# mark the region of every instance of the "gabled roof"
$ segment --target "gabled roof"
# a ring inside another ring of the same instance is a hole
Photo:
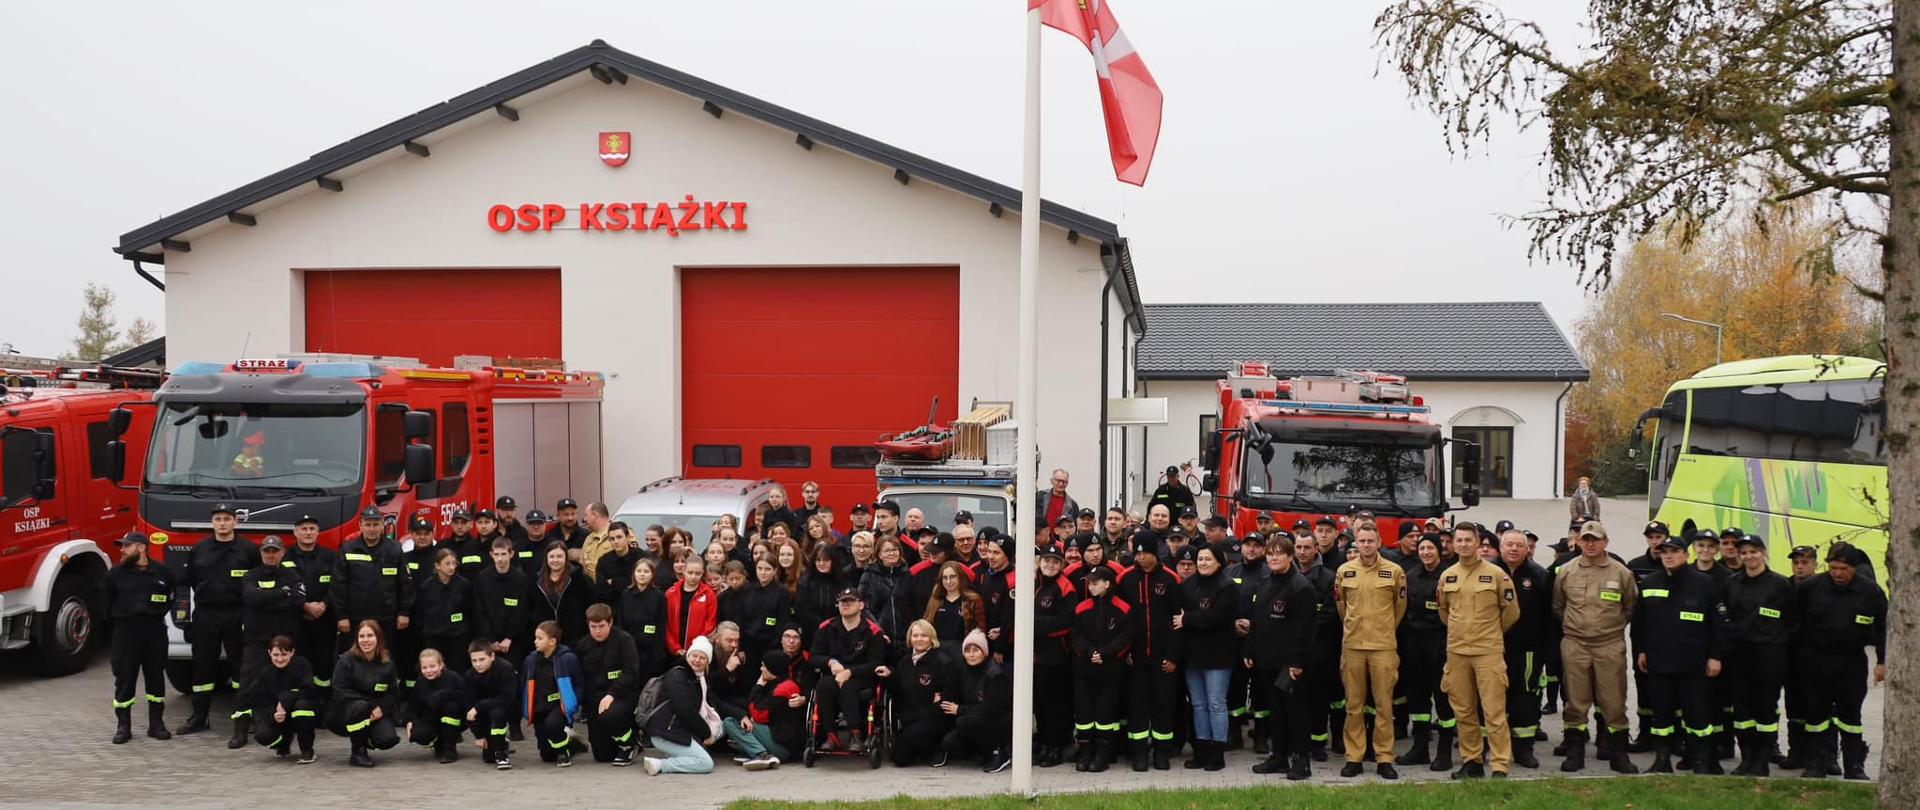
[[[1586,381],[1590,372],[1562,330],[1538,302],[1429,303],[1159,304],[1145,308],[1156,327],[1137,344],[1137,376],[1145,380],[1220,380],[1237,361],[1265,361],[1277,375],[1325,373],[1338,369],[1375,370],[1431,381]]]
[[[814,144],[825,145],[975,197],[1007,211],[1019,212],[1022,193],[1018,190],[639,57],[596,39],[591,43],[395,121],[316,154],[308,160],[123,234],[114,251],[133,261],[162,262],[161,243],[213,221],[241,213],[242,209],[308,184],[470,117],[494,113],[499,106],[583,71],[622,84],[634,76],[704,103],[714,115],[729,111],[793,132]],[[1114,223],[1050,202],[1042,202],[1042,221],[1101,242],[1126,277],[1124,300],[1128,314],[1138,320],[1141,307],[1127,247]]]

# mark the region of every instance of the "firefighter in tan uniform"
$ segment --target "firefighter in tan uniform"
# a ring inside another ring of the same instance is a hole
[[[1355,529],[1356,558],[1340,566],[1335,576],[1336,594],[1344,631],[1340,666],[1346,701],[1344,744],[1347,762],[1340,774],[1345,777],[1359,776],[1366,751],[1364,712],[1370,695],[1377,715],[1373,728],[1373,751],[1378,775],[1386,779],[1398,779],[1394,763],[1393,696],[1399,669],[1397,628],[1406,611],[1406,581],[1404,568],[1381,557],[1379,532],[1369,525]]]
[[[1628,758],[1627,733],[1630,727],[1626,711],[1627,663],[1625,636],[1637,598],[1636,576],[1624,564],[1607,555],[1608,538],[1603,524],[1590,520],[1577,529],[1579,556],[1559,568],[1552,596],[1553,614],[1561,619],[1563,630],[1560,651],[1562,661],[1566,757],[1560,770],[1571,773],[1584,769],[1586,740],[1590,737],[1610,754],[1610,766],[1616,773],[1633,774],[1639,771]],[[1606,727],[1587,730],[1589,711],[1597,704]]]
[[[1441,683],[1457,716],[1457,734],[1462,767],[1452,775],[1456,779],[1484,777],[1489,769],[1495,778],[1506,778],[1510,770],[1511,748],[1505,702],[1508,680],[1504,649],[1504,633],[1521,618],[1513,582],[1505,571],[1479,557],[1480,528],[1472,523],[1460,523],[1454,527],[1453,546],[1460,561],[1443,573],[1437,600],[1439,614],[1448,627],[1448,653]],[[1487,766],[1483,768],[1483,715]]]

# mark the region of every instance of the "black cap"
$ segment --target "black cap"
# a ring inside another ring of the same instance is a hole
[[[1258,511],[1255,515],[1255,519],[1256,523],[1261,522],[1276,522],[1272,513],[1265,511]]]
[[[1671,536],[1670,528],[1662,521],[1655,520],[1647,523],[1643,531],[1643,536],[1650,536],[1654,534],[1659,534]]]
[[[1723,529],[1718,533],[1717,537],[1723,538],[1727,537],[1731,537],[1737,540],[1745,535],[1744,531],[1737,527],[1728,527]]]
[[[1049,543],[1044,545],[1037,547],[1034,552],[1036,559],[1051,557],[1056,559],[1060,559],[1064,557],[1064,552],[1057,543]]]
[[[431,531],[434,527],[432,521],[422,516],[416,516],[409,521],[408,525],[409,531]]]
[[[1687,546],[1683,541],[1669,535],[1664,537],[1660,542],[1655,545],[1655,550],[1664,550],[1670,547],[1679,551],[1687,551]]]
[[[1697,529],[1690,539],[1693,542],[1712,542],[1717,543],[1721,535],[1716,534],[1712,529]]]
[[[578,508],[578,502],[571,498],[562,498],[557,503],[555,508],[556,512],[570,508]]]
[[[278,536],[274,535],[269,535],[263,539],[260,548],[263,552],[269,550],[280,551],[284,552],[286,546],[284,540]]]
[[[1203,522],[1203,526],[1215,528],[1228,528],[1230,524],[1225,518],[1216,515],[1208,518]]]
[[[1093,519],[1098,517],[1098,514],[1092,509],[1083,507],[1077,514],[1077,518],[1084,518]]]
[[[835,597],[836,603],[851,600],[860,600],[861,596],[858,590],[852,587],[847,587],[839,590]]]
[[[1332,516],[1322,516],[1315,521],[1314,525],[1317,527],[1323,525],[1331,527],[1338,528],[1339,524]]]
[[[1789,554],[1789,560],[1804,558],[1810,559],[1818,561],[1819,557],[1818,550],[1812,546],[1802,545],[1792,548]]]
[[[360,514],[360,520],[365,521],[383,521],[385,517],[376,506],[368,505]]]
[[[849,511],[849,514],[870,514],[870,511],[868,507],[865,503],[855,503]]]
[[[1197,513],[1193,507],[1186,507],[1181,510],[1178,515],[1178,519],[1197,518]]]
[[[1264,546],[1267,541],[1265,535],[1257,532],[1250,532],[1243,537],[1240,541],[1242,545],[1249,543],[1254,543]]]
[[[294,522],[296,527],[302,524],[311,523],[318,525],[318,520],[310,515],[303,514]]]
[[[926,555],[937,551],[951,556],[955,550],[955,541],[951,535],[943,532],[936,532],[932,538],[921,543],[921,552]]]
[[[1495,525],[1493,530],[1495,534],[1504,534],[1504,533],[1517,527],[1512,521],[1503,519],[1498,521]]]
[[[218,503],[212,509],[209,515],[215,515],[223,513],[233,515],[237,514],[234,508],[229,503]]]
[[[496,508],[502,510],[508,510],[517,509],[517,505],[515,501],[512,497],[502,495],[496,501]]]
[[[985,526],[978,530],[976,536],[976,540],[980,542],[997,541],[1001,538],[1010,537],[1010,535],[1006,535],[996,527],[992,526]]]
[[[1111,568],[1105,565],[1100,565],[1087,568],[1086,581],[1101,580],[1110,583],[1114,581],[1115,575]]]
[[[138,544],[145,545],[149,543],[150,539],[146,534],[136,531],[129,531],[127,534],[117,540],[118,545]]]
[[[1197,554],[1202,546],[1198,544],[1192,544],[1180,550],[1175,556],[1175,562],[1187,562],[1191,563],[1197,561]]]
[[[1498,548],[1499,542],[1497,537],[1483,527],[1479,537],[1479,545],[1483,547],[1491,547]]]
[[[483,519],[481,518],[498,521],[498,518],[494,511],[485,508],[477,510],[474,514],[474,520]]]
[[[1069,527],[1073,526],[1074,521],[1072,517],[1063,514],[1062,516],[1055,520],[1053,525],[1056,527],[1060,527],[1064,526]]]
[[[967,524],[971,524],[974,519],[972,513],[968,510],[959,510],[954,513],[952,522],[956,525]]]
[[[1416,523],[1412,521],[1404,521],[1400,524],[1399,533],[1399,537],[1403,538],[1416,533],[1420,530],[1420,526]]]
[[[1304,529],[1309,531],[1313,528],[1313,523],[1305,518],[1295,520],[1292,526],[1292,530],[1297,531]]]
[[[1130,551],[1135,554],[1145,551],[1157,556],[1159,552],[1160,538],[1154,532],[1142,530],[1132,535],[1130,545]]]
[[[874,504],[873,511],[885,510],[898,517],[901,513],[901,510],[897,503],[892,501],[879,501]]]
[[[1736,541],[1736,548],[1750,545],[1758,548],[1764,551],[1766,547],[1764,539],[1760,534],[1743,534]]]
[[[537,509],[531,511],[523,518],[523,522],[529,525],[544,524],[550,522],[550,517],[543,512]]]
[[[454,512],[450,518],[450,522],[471,522],[473,518],[472,514],[467,510],[463,508]]]
[[[1098,544],[1101,542],[1099,535],[1092,533],[1076,533],[1069,536],[1066,540],[1066,546],[1069,548],[1083,550],[1091,545]]]

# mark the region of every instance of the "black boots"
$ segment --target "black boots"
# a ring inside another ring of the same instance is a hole
[[[1429,723],[1422,721],[1413,723],[1410,732],[1411,744],[1409,750],[1394,760],[1396,764],[1404,766],[1429,764],[1431,760],[1428,750],[1431,738],[1431,728]]]
[[[1287,773],[1288,781],[1302,781],[1311,777],[1311,759],[1308,755],[1295,754],[1292,758],[1292,763]]]
[[[1268,718],[1256,717],[1252,722],[1253,750],[1255,754],[1265,755],[1271,753],[1269,723]]]
[[[1452,774],[1452,779],[1460,780],[1485,778],[1486,772],[1482,764],[1478,761],[1470,761],[1464,763],[1460,769]]]
[[[1150,757],[1152,753],[1149,742],[1145,740],[1137,740],[1130,745],[1130,768],[1136,772],[1146,772],[1149,768]]]
[[[233,719],[233,731],[227,743],[227,749],[234,750],[244,748],[247,744],[251,728],[251,713],[246,714],[237,714]]]
[[[357,734],[350,740],[350,754],[349,765],[353,767],[369,768],[374,767],[374,763],[369,754],[369,750],[364,735]]]
[[[164,725],[164,703],[150,699],[148,704],[149,712],[149,721],[146,733],[148,737],[158,740],[168,740],[172,738],[172,734]]]
[[[1695,737],[1687,742],[1692,755],[1692,771],[1697,775],[1725,775],[1724,771],[1717,756],[1717,742],[1711,736],[1707,737]]]
[[[1106,771],[1110,762],[1113,758],[1113,745],[1110,740],[1103,736],[1092,742],[1093,751],[1088,761],[1086,771],[1097,773]]]
[[[1192,743],[1193,755],[1182,763],[1182,768],[1190,770],[1202,768],[1211,763],[1211,754],[1208,747],[1216,744],[1209,741],[1195,739]]]
[[[1563,741],[1561,747],[1564,757],[1560,770],[1564,773],[1572,773],[1582,771],[1585,766],[1585,754],[1587,735],[1585,731],[1568,729],[1564,734]]]
[[[1539,769],[1539,762],[1533,751],[1534,745],[1534,738],[1530,736],[1526,737],[1512,736],[1512,759],[1515,764],[1531,769]]]
[[[130,741],[132,734],[131,726],[132,722],[130,707],[118,707],[114,708],[116,719],[116,730],[111,739],[111,743],[116,745],[125,744]]]
[[[1752,776],[1756,761],[1756,744],[1754,738],[1756,732],[1738,730],[1733,732],[1739,760],[1738,764],[1727,773],[1736,776]],[[1763,766],[1765,762],[1763,753],[1758,762]]]
[[[1788,751],[1784,757],[1774,760],[1774,764],[1785,770],[1799,770],[1807,767],[1806,748],[1806,734],[1799,721],[1788,720],[1787,727]]]
[[[1628,744],[1628,752],[1633,753],[1643,753],[1654,749],[1654,743],[1648,730],[1651,723],[1651,718],[1643,715],[1640,719],[1639,731]]]
[[[1848,780],[1868,780],[1868,776],[1865,767],[1867,748],[1864,738],[1860,735],[1848,733],[1841,735],[1841,747],[1844,758],[1843,777]]]
[[[1151,766],[1153,770],[1169,770],[1171,762],[1172,752],[1166,745],[1151,745]]]
[[[1454,730],[1449,728],[1442,728],[1437,736],[1435,748],[1429,770],[1435,772],[1443,772],[1452,769],[1456,735]]]
[[[1651,745],[1656,756],[1652,765],[1648,770],[1648,773],[1672,773],[1674,769],[1670,756],[1669,743],[1663,738],[1655,738]]]
[[[1244,734],[1242,726],[1242,718],[1236,717],[1230,717],[1228,723],[1228,732],[1225,746],[1227,750],[1241,750],[1244,746]]]
[[[1204,770],[1209,771],[1218,771],[1223,770],[1225,766],[1224,753],[1224,748],[1220,742],[1212,742],[1209,747],[1209,760],[1204,766]]]
[[[210,697],[196,695],[192,699],[192,706],[189,718],[186,723],[175,729],[175,733],[181,735],[188,735],[206,731],[210,728],[208,717],[210,709]]]
[[[1270,755],[1264,760],[1251,767],[1252,773],[1265,775],[1286,772],[1289,767],[1288,758],[1283,754],[1274,753]]]
[[[1803,755],[1806,768],[1802,774],[1803,778],[1820,779],[1830,775],[1836,775],[1836,771],[1828,769],[1828,749],[1832,744],[1832,731],[1807,732],[1804,736],[1799,752]]]
[[[441,764],[447,764],[457,762],[459,758],[456,742],[442,739],[435,742],[436,761]]]
[[[1612,771],[1616,773],[1630,775],[1639,773],[1639,769],[1631,760],[1628,753],[1629,748],[1628,733],[1625,729],[1606,731],[1606,738],[1611,741],[1605,758],[1608,762]]]

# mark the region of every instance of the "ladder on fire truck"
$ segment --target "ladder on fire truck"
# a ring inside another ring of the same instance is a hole
[[[166,380],[166,372],[158,369],[110,366],[102,364],[88,367],[57,367],[49,369],[0,369],[0,402],[24,401],[40,390],[155,390]]]

